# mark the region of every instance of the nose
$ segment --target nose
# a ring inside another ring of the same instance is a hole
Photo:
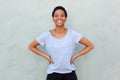
[[[61,19],[63,17],[59,16],[58,15],[58,19]]]

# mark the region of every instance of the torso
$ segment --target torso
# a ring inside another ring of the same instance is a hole
[[[62,33],[59,33],[55,32],[54,28],[53,30],[47,31],[49,32],[44,33],[36,39],[41,45],[45,46],[47,53],[51,58],[53,60],[54,64],[50,64],[47,71],[48,74],[55,72],[60,73],[69,73],[73,70],[75,70],[75,66],[74,64],[70,64],[70,61],[73,54],[74,54],[74,49],[77,42],[78,44],[78,42],[82,37],[82,35],[78,33],[73,30],[69,29],[64,30]]]

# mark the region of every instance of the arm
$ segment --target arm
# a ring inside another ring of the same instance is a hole
[[[33,40],[29,46],[29,49],[36,54],[41,56],[45,58],[50,62],[48,63],[53,63],[53,62],[49,56],[43,52],[38,49],[37,46],[40,45],[35,39],[34,42]]]
[[[85,47],[85,48],[80,51],[72,56],[71,61],[71,65],[73,63],[76,58],[83,55],[87,53],[94,48],[94,46],[89,40],[84,37],[78,42],[80,43],[86,46]]]

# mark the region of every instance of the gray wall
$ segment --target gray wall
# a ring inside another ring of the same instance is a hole
[[[54,25],[52,21],[51,14],[52,11],[55,6],[60,5],[64,6],[67,10],[68,12],[68,16],[69,16],[65,26],[68,28],[72,28],[81,33],[87,38],[91,40],[95,46],[94,50],[83,56],[82,56],[75,60],[75,64],[77,68],[77,73],[79,80],[120,80],[120,47],[120,27],[119,29],[120,23],[120,1],[118,0],[0,0],[0,80],[45,80],[46,76],[46,70],[48,66],[48,63],[46,59],[35,54],[28,50],[28,46],[30,42],[43,32],[48,30],[54,28]],[[83,48],[83,46],[77,45],[76,50],[76,52],[81,49]],[[41,47],[43,51],[45,49]]]

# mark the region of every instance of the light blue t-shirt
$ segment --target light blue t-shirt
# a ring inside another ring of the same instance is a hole
[[[53,60],[54,64],[50,64],[48,68],[47,73],[50,74],[54,72],[59,73],[69,73],[76,69],[74,64],[70,64],[71,57],[73,56],[74,52],[75,45],[80,41],[83,36],[81,36],[83,35],[71,29],[68,29],[66,35],[64,37],[60,38],[56,38],[51,35],[50,31],[46,32],[45,32],[35,39],[41,44],[39,45],[45,46],[47,53],[51,58]]]

